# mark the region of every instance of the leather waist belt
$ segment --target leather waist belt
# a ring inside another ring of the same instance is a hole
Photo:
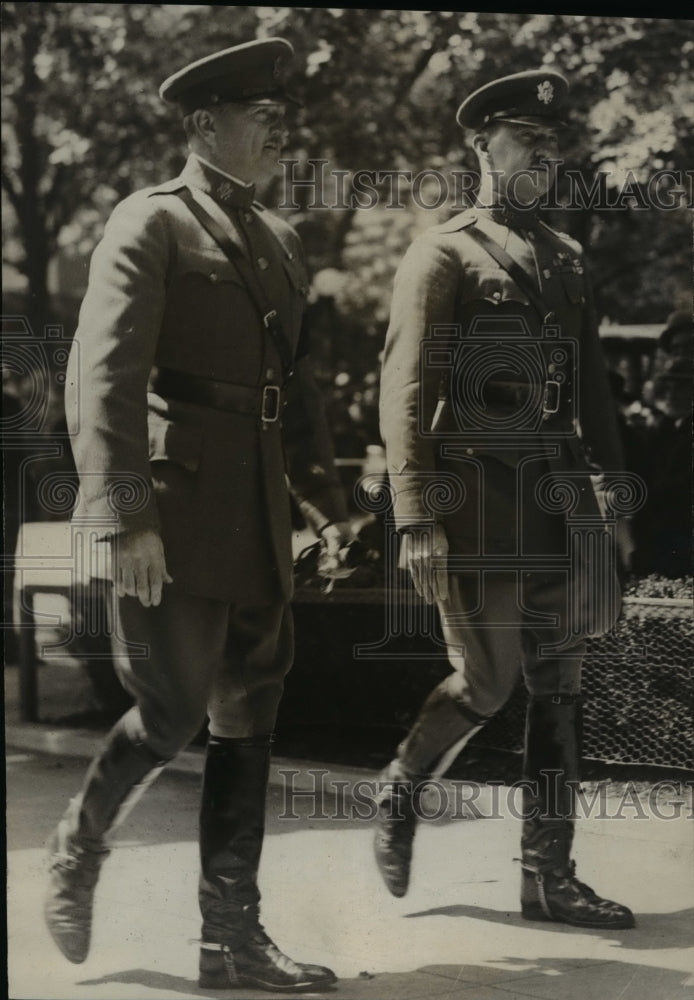
[[[205,378],[166,368],[158,368],[150,380],[150,390],[158,394],[180,402],[195,404],[229,412],[252,416],[260,417],[264,424],[274,423],[279,419],[281,404],[281,390],[279,386],[270,384],[263,386],[248,386]]]
[[[486,403],[520,406],[526,403],[540,388],[542,393],[542,412],[548,414],[552,414],[558,412],[560,397],[560,384],[552,380],[547,380],[541,388],[534,383],[526,382],[504,382],[498,381],[488,382],[483,386],[482,395]]]

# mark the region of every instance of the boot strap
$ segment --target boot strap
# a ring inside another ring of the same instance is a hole
[[[521,860],[522,869],[528,873],[533,875],[537,890],[538,900],[543,911],[548,918],[555,919],[547,902],[545,884],[545,876],[554,870],[550,867],[544,866],[532,865],[527,862]],[[583,892],[591,893],[592,891],[577,880],[575,875],[576,871],[576,862],[572,859],[568,863],[566,872],[555,877],[565,879],[577,885]]]
[[[222,945],[221,950],[224,963],[229,981],[229,986],[240,985],[233,953],[229,945]]]
[[[556,874],[557,870],[557,865],[548,862],[544,864],[532,863],[519,858],[513,860],[520,860],[522,869],[527,872],[537,876],[540,875],[544,878],[545,875],[551,873]],[[576,864],[574,860],[570,860],[567,864],[566,871],[556,875],[557,878],[566,878],[571,879],[575,878]]]
[[[544,873],[537,871],[535,875],[538,897],[541,907],[546,916],[553,919],[553,915],[548,904],[546,896]]]
[[[522,868],[526,873],[533,874],[539,903],[543,912],[548,918],[553,920],[554,916],[551,911],[547,901],[545,889],[545,873],[550,869],[542,869],[536,866],[532,866],[525,862],[521,862]]]
[[[200,945],[201,951],[216,952],[221,954],[228,979],[228,984],[231,988],[240,984],[232,949],[229,945],[225,944],[205,942],[201,941]]]

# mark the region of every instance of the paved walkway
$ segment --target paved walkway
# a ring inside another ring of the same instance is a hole
[[[691,835],[686,820],[633,819],[636,810],[613,789],[602,811],[614,815],[622,807],[625,819],[583,819],[576,854],[583,879],[628,904],[639,914],[636,930],[605,933],[523,922],[518,914],[517,820],[490,818],[494,812],[508,813],[502,788],[498,808],[487,789],[475,804],[489,819],[450,819],[460,808],[460,790],[448,785],[452,807],[440,821],[419,825],[413,883],[405,900],[394,900],[380,884],[371,856],[371,826],[353,813],[369,810],[354,783],[376,777],[368,771],[333,771],[315,764],[319,777],[312,777],[305,762],[279,761],[274,764],[262,874],[264,920],[271,934],[290,955],[331,965],[340,977],[335,1000],[413,1000],[421,998],[496,1000],[531,997],[560,1000],[678,1000],[694,996],[692,919],[694,912]],[[84,1000],[175,998],[227,995],[196,988],[196,812],[201,755],[191,751],[153,787],[122,827],[98,889],[93,950],[84,966],[72,966],[61,958],[43,926],[44,842],[69,796],[78,788],[87,755],[99,741],[91,734],[10,724],[7,731],[9,886],[9,995],[13,998]],[[660,797],[660,811],[676,811],[679,797]],[[229,991],[229,997],[264,997],[259,991]],[[429,805],[437,812],[438,796]]]
[[[630,931],[598,932],[522,921],[518,911],[518,822],[510,814],[504,790],[483,789],[474,805],[486,818],[453,818],[471,813],[460,802],[472,794],[469,786],[445,786],[450,808],[439,821],[419,824],[412,888],[404,900],[394,900],[381,885],[371,855],[372,825],[358,816],[369,809],[367,791],[375,773],[293,761],[275,761],[268,805],[268,830],[262,864],[263,918],[268,930],[284,950],[297,958],[331,965],[340,977],[334,1000],[522,1000],[683,1000],[694,997],[694,871],[691,828],[682,796],[664,791],[655,803],[662,812],[681,812],[680,819],[657,819],[641,786],[638,804],[612,785],[601,812],[613,817],[621,808],[623,819],[593,817],[580,821],[576,852],[580,876],[599,891],[629,904],[637,914],[638,927]],[[68,797],[78,789],[86,761],[99,743],[98,734],[20,724],[10,715],[7,728],[9,891],[9,994],[12,1000],[105,1000],[226,996],[262,1000],[260,991],[202,991],[197,986],[196,822],[201,753],[189,751],[153,786],[122,827],[98,889],[92,952],[82,967],[62,960],[44,927],[41,912],[45,880],[45,842]],[[432,813],[437,812],[438,796],[428,800]]]

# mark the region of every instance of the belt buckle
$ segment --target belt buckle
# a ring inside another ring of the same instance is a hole
[[[547,380],[544,387],[543,404],[543,414],[555,414],[559,411],[560,393],[560,384],[553,380]]]
[[[261,416],[263,424],[275,423],[278,420],[280,412],[280,390],[279,386],[273,385],[266,385],[263,387],[261,407]]]

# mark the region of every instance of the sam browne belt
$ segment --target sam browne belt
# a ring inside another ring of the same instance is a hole
[[[280,416],[282,394],[279,385],[247,386],[198,376],[167,368],[161,367],[154,370],[150,380],[150,390],[164,397],[181,402],[204,406],[228,412],[251,416],[260,417],[264,425],[276,422]]]

